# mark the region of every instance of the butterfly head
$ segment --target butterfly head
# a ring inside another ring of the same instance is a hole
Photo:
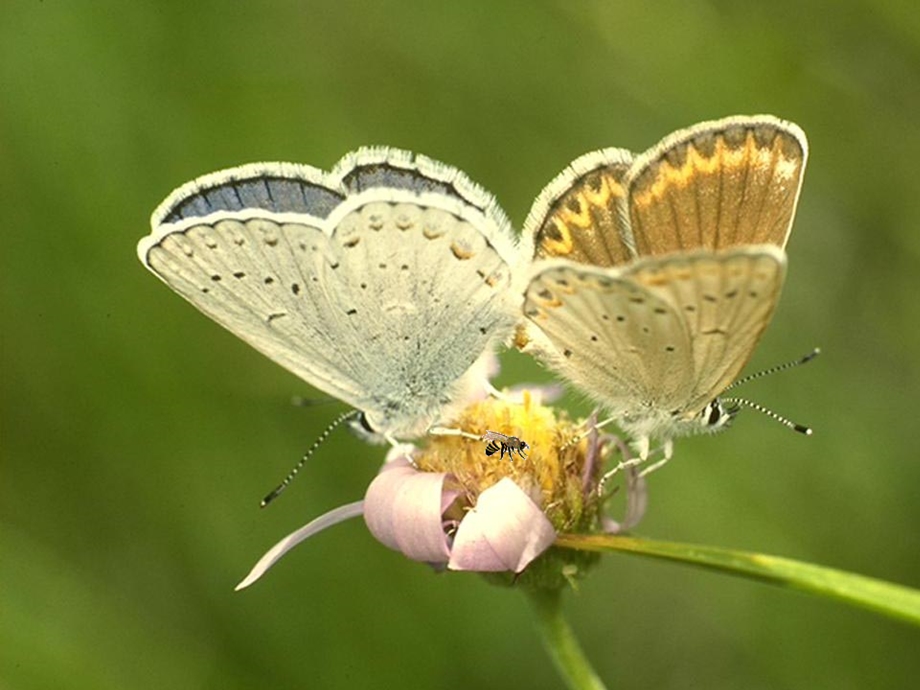
[[[719,432],[729,427],[734,420],[740,408],[737,404],[724,402],[718,398],[716,398],[706,405],[693,419],[693,423],[697,428],[695,433],[701,433],[710,434]]]
[[[397,438],[412,438],[422,436],[430,424],[428,417],[410,419],[396,411],[391,414],[385,413],[363,411],[349,421],[349,427],[356,436],[367,443],[378,444],[390,443],[395,444]]]
[[[418,397],[405,400],[390,400],[381,398],[375,401],[373,405],[366,408],[348,422],[353,433],[365,442],[377,444],[389,443],[395,445],[398,439],[410,439],[422,437],[439,418],[439,411],[452,409],[452,402],[447,396],[434,400]]]

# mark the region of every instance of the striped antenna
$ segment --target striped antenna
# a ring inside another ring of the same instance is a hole
[[[820,348],[814,348],[810,353],[798,359],[768,368],[768,369],[745,376],[735,381],[725,389],[727,391],[753,380],[803,365],[809,362],[819,355],[821,351]]]
[[[755,410],[778,422],[784,426],[804,435],[812,435],[813,430],[809,427],[798,424],[759,404],[743,398],[727,397],[720,397],[720,401],[736,408],[745,407]],[[755,379],[800,366],[809,362],[820,354],[820,348],[814,348],[810,353],[798,359],[771,367],[765,370],[748,375],[736,381],[726,388],[726,391]]]
[[[335,399],[330,397],[318,398],[308,398],[296,395],[291,397],[291,404],[298,407],[310,407],[339,402]]]
[[[359,410],[350,410],[336,418],[320,435],[314,442],[295,466],[291,470],[281,483],[272,491],[262,499],[260,507],[264,508],[281,494],[293,480],[306,462],[319,447],[326,440],[333,430],[346,421],[360,414]]]
[[[762,413],[785,426],[797,432],[807,435],[812,435],[813,431],[811,428],[795,423],[779,414],[757,403],[741,398],[728,397],[726,398],[720,398],[721,402],[738,407],[746,407]]]

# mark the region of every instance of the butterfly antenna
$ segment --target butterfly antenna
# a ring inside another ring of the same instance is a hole
[[[330,424],[326,428],[314,442],[280,484],[272,491],[262,499],[260,507],[264,508],[281,494],[293,480],[306,462],[332,432],[336,428],[344,422],[351,418],[355,417],[359,414],[359,410],[350,410],[337,418]]]
[[[721,399],[722,402],[736,407],[746,407],[762,413],[786,427],[792,429],[797,432],[807,435],[812,435],[813,430],[809,427],[798,424],[759,404],[743,398],[726,397]]]
[[[725,389],[727,391],[751,381],[762,377],[800,366],[809,362],[819,355],[821,351],[820,348],[814,348],[810,353],[798,359],[771,367],[765,370],[747,375],[735,381]]]
[[[291,399],[291,404],[297,407],[310,407],[339,402],[332,398],[308,398],[294,395]]]

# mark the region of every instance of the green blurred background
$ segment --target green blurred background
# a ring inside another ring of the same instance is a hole
[[[251,590],[234,594],[233,586],[273,541],[329,508],[361,497],[383,454],[340,432],[313,460],[290,492],[267,512],[256,506],[342,406],[295,409],[288,398],[314,391],[199,314],[142,268],[134,253],[152,210],[173,187],[204,172],[255,160],[291,160],[328,168],[345,152],[372,142],[410,148],[458,166],[496,194],[518,226],[535,195],[571,158],[613,144],[641,151],[674,129],[728,114],[769,112],[799,123],[810,137],[811,156],[790,247],[790,272],[781,306],[751,368],[786,361],[820,344],[826,352],[814,365],[749,385],[743,393],[817,430],[804,438],[749,412],[724,436],[679,441],[675,461],[651,479],[651,504],[641,535],[769,552],[920,586],[917,409],[920,366],[920,174],[920,16],[914,2],[663,2],[523,3],[81,2],[7,0],[0,9],[0,196],[2,203],[2,482],[0,486],[0,688],[559,687],[559,681],[540,647],[524,597],[466,574],[437,575],[374,542],[360,521],[352,521],[301,546]],[[626,556],[610,556],[566,603],[589,654],[611,687],[798,688],[903,688],[916,684],[920,637],[915,630],[859,610],[742,580]],[[546,377],[520,356],[507,355],[500,384]]]

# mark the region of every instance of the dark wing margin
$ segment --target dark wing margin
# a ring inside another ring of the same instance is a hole
[[[154,212],[152,222],[154,227],[161,224],[174,223],[190,218],[200,218],[216,212],[234,212],[252,210],[261,210],[274,213],[298,213],[324,219],[345,199],[345,192],[335,180],[320,170],[307,166],[288,163],[257,163],[216,172],[195,179],[174,191]]]

